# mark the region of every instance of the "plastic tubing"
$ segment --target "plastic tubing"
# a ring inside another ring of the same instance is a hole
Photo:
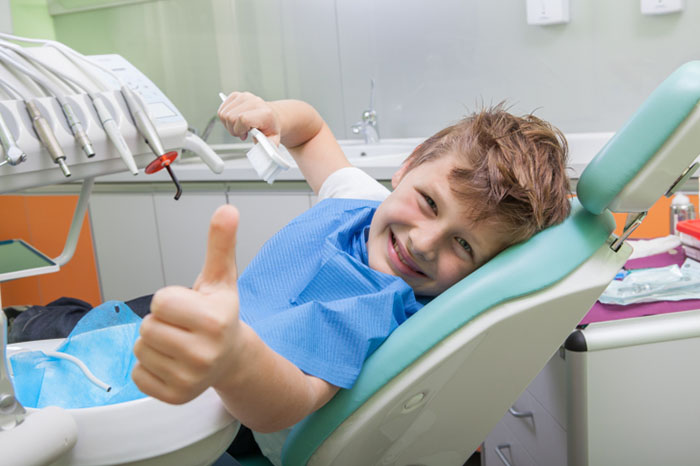
[[[66,360],[73,363],[79,367],[83,373],[92,383],[101,388],[107,392],[111,391],[111,386],[110,386],[95,376],[81,360],[69,354],[60,352],[52,351],[42,351],[46,356]]]

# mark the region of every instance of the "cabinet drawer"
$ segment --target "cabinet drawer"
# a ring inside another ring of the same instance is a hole
[[[483,459],[482,464],[485,466],[538,466],[535,462],[516,438],[509,430],[502,419],[488,436],[483,446],[482,457]]]
[[[527,390],[550,414],[564,429],[567,424],[566,393],[566,362],[558,349],[543,369],[528,387]]]
[[[541,466],[560,466],[566,464],[566,432],[549,413],[529,392],[525,391],[512,407],[512,411],[507,412],[502,421],[514,435],[536,462]]]

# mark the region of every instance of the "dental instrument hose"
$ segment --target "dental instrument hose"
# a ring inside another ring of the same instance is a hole
[[[94,156],[95,152],[91,142],[82,126],[81,122],[76,116],[72,106],[65,98],[64,94],[55,84],[36,73],[17,61],[5,50],[0,50],[0,60],[28,76],[52,93],[58,101],[65,118],[76,141],[88,157]]]
[[[70,177],[71,173],[66,164],[66,156],[51,127],[42,114],[38,106],[31,97],[24,95],[20,91],[4,81],[0,81],[0,85],[9,93],[14,94],[23,101],[30,117],[32,124],[39,139],[48,151],[51,158],[54,163],[58,164],[65,177]]]
[[[28,54],[21,47],[4,40],[0,39],[0,47],[5,47],[12,50],[34,64],[39,64],[51,73],[60,78],[66,83],[72,87],[74,91],[87,93],[91,100],[102,126],[113,145],[117,150],[124,163],[133,175],[138,175],[138,168],[131,152],[114,118],[101,98],[91,89],[86,89],[85,86],[61,71],[39,59]],[[82,70],[85,71],[84,67],[72,58],[68,58]],[[91,77],[91,74],[85,73]]]

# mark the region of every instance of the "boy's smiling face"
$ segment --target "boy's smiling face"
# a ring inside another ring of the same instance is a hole
[[[436,296],[460,280],[501,251],[508,243],[497,223],[489,220],[474,224],[465,220],[464,212],[470,207],[455,195],[448,182],[448,175],[455,164],[456,158],[451,154],[425,162],[410,170],[404,164],[391,181],[395,190],[378,208],[373,218],[367,244],[370,268],[399,277],[408,283],[418,296]]]

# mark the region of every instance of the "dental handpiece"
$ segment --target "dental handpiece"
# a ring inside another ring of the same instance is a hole
[[[13,135],[3,118],[0,114],[0,142],[5,150],[5,162],[0,163],[0,165],[5,163],[14,166],[26,160],[27,156],[25,152],[18,147]]]
[[[122,86],[121,90],[133,119],[137,128],[144,138],[146,142],[156,156],[161,156],[165,154],[163,146],[154,124],[142,108],[132,90],[126,86]]]
[[[48,150],[50,156],[54,163],[58,164],[65,176],[70,178],[71,174],[65,162],[66,158],[65,154],[49,124],[43,116],[35,102],[32,100],[24,102],[31,118],[33,126],[40,140]]]
[[[64,101],[60,102],[60,106],[76,141],[81,147],[87,156],[89,158],[94,156],[95,152],[91,142],[80,121],[77,117],[70,103]]]
[[[119,153],[120,156],[130,172],[134,175],[138,175],[138,169],[133,156],[123,136],[119,130],[118,126],[111,114],[102,100],[97,96],[90,94],[91,100],[103,127],[108,136]]]

